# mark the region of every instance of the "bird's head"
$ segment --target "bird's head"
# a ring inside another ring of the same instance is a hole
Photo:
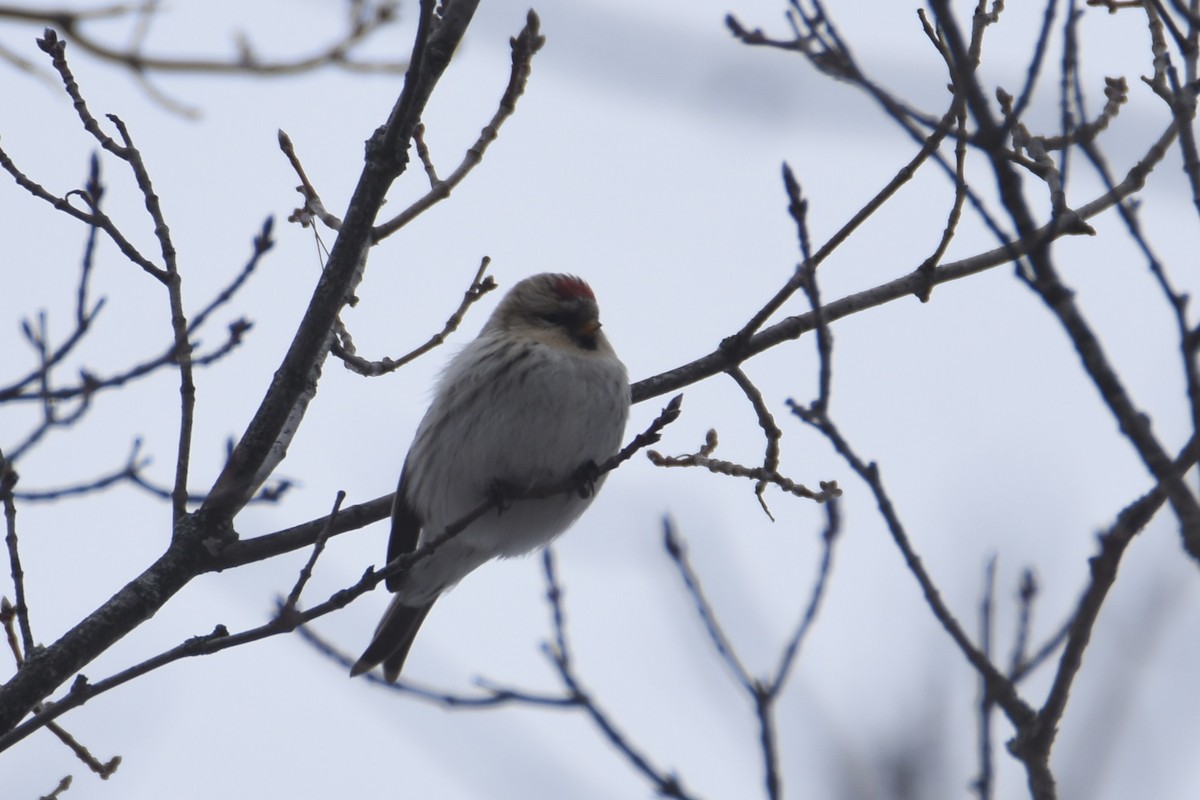
[[[557,346],[569,346],[586,350],[608,350],[609,346],[601,331],[598,306],[593,291],[585,281],[577,277],[564,274],[544,273],[529,277],[517,283],[505,296],[489,321],[485,331],[510,332],[537,338]]]

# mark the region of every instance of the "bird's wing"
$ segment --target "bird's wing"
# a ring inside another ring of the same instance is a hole
[[[404,606],[398,598],[394,598],[376,630],[372,640],[361,657],[353,666],[350,673],[351,677],[367,672],[382,663],[385,680],[395,682],[398,678],[417,632],[433,603],[418,607]]]
[[[407,499],[405,489],[406,467],[402,472],[393,503],[391,532],[387,552],[387,562],[391,563],[397,558],[413,551],[416,547],[422,524],[420,518]],[[394,592],[399,589],[403,574],[389,577],[386,582],[388,590]]]

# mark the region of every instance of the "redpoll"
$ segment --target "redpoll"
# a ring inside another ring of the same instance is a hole
[[[405,462],[394,501],[387,559],[391,562],[436,538],[490,498],[518,498],[497,505],[399,576],[388,579],[387,586],[395,595],[364,654],[350,670],[353,677],[382,663],[385,679],[396,681],[418,629],[438,596],[491,558],[521,555],[545,545],[569,527],[585,510],[605,477],[600,475],[591,491],[568,491],[537,499],[520,499],[522,493],[563,484],[614,454],[619,447],[631,402],[626,370],[600,329],[597,304],[591,288],[580,278],[559,274],[540,274],[518,282],[505,296],[477,338],[452,359],[439,380],[431,406],[420,423]]]

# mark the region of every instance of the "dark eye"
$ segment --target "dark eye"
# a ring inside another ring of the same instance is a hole
[[[559,311],[560,312],[550,312],[539,314],[538,318],[551,325],[559,327],[566,327],[572,322],[572,317],[571,313]]]

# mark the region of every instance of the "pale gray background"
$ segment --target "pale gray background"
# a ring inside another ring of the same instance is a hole
[[[478,169],[451,199],[373,252],[359,307],[345,315],[365,356],[399,355],[440,327],[485,253],[503,286],[541,270],[576,271],[596,288],[610,337],[637,380],[707,353],[776,291],[799,258],[778,169],[790,161],[811,201],[812,237],[822,243],[916,151],[864,97],[815,74],[799,57],[737,45],[721,23],[726,11],[785,35],[780,0],[638,2],[545,0],[537,5],[548,40],[517,113]],[[833,416],[863,455],[877,460],[918,549],[952,607],[973,630],[986,557],[999,551],[999,641],[1008,646],[1018,574],[1031,564],[1042,582],[1034,633],[1047,636],[1077,599],[1097,532],[1150,483],[1058,329],[1032,294],[1005,269],[936,289],[929,305],[905,299],[837,324]],[[652,792],[576,713],[534,710],[447,712],[349,679],[294,636],[169,666],[62,719],[102,759],[119,752],[126,761],[108,783],[96,780],[45,732],[0,757],[4,797],[35,798],[73,772],[72,798],[647,797]],[[634,741],[702,797],[757,797],[762,784],[753,713],[710,648],[660,544],[662,515],[672,516],[743,659],[757,673],[772,668],[815,574],[821,513],[811,504],[768,492],[777,523],[764,518],[748,484],[697,472],[657,470],[639,457],[612,476],[595,506],[557,548],[581,677]],[[286,129],[330,210],[341,213],[361,167],[362,143],[391,107],[401,79],[336,73],[276,80],[155,78],[163,90],[204,112],[190,123],[153,104],[128,75],[67,49],[93,112],[121,115],[147,159],[178,247],[190,310],[198,308],[241,267],[262,218],[275,215],[279,244],[219,324],[245,313],[257,324],[237,355],[200,374],[193,486],[210,485],[230,434],[240,433],[276,366],[320,269],[310,232],[283,222],[299,197],[274,131]],[[786,415],[783,399],[815,392],[814,344],[806,339],[749,364],[785,431],[783,471],[801,483],[837,478],[845,490],[845,528],[826,604],[780,708],[781,748],[789,797],[885,797],[882,764],[921,749],[931,768],[919,796],[963,797],[974,774],[974,676],[927,611],[864,488],[821,440]],[[1172,526],[1158,520],[1130,549],[1064,720],[1055,759],[1064,798],[1200,797],[1197,664],[1200,589]],[[452,351],[444,348],[391,377],[367,381],[332,364],[281,473],[300,482],[280,507],[257,507],[239,517],[243,535],[269,532],[326,513],[338,488],[358,503],[390,491],[436,372]],[[48,643],[146,566],[169,537],[169,508],[125,487],[96,500],[20,507],[20,531],[35,634]],[[414,649],[405,676],[438,687],[466,691],[475,676],[531,688],[555,685],[538,647],[549,631],[537,558],[487,565],[439,603]],[[1057,256],[1123,376],[1165,440],[1178,447],[1188,428],[1170,317],[1112,211],[1093,221],[1100,236],[1060,242]],[[4,376],[29,368],[17,321],[44,306],[60,336],[68,330],[83,227],[26,196],[0,177]],[[165,373],[99,399],[80,431],[56,434],[20,467],[23,489],[61,485],[120,465],[134,436],[144,436],[158,480],[169,484],[177,413],[176,375]],[[196,580],[158,615],[85,670],[94,681],[222,623],[234,630],[261,624],[308,554]],[[527,5],[486,2],[426,113],[429,145],[444,175],[490,117],[508,76],[508,38],[521,28]],[[268,55],[302,52],[330,38],[342,4],[314,1],[181,4],[160,16],[152,46],[179,54],[225,52],[241,29]],[[821,269],[829,300],[911,271],[933,250],[951,200],[945,176],[930,167]],[[79,185],[93,144],[58,91],[8,69],[0,86],[0,132],[7,152],[53,192]],[[939,113],[945,101],[943,66],[920,30],[913,2],[829,3],[865,70],[914,102]],[[93,287],[109,303],[78,363],[103,374],[163,350],[170,335],[164,292],[104,244]],[[1166,124],[1163,107],[1136,78],[1150,71],[1142,17],[1087,12],[1083,61],[1097,109],[1104,75],[1126,75],[1134,98],[1103,141],[1120,172]],[[763,448],[752,411],[728,378],[688,388],[683,413],[660,449],[688,453],[716,426],[723,457],[753,464]],[[1149,186],[1143,220],[1179,284],[1195,290],[1196,217],[1173,155]],[[312,604],[382,561],[386,531],[381,524],[333,541],[305,597]],[[1010,8],[986,44],[987,81],[1018,89],[1041,8]],[[376,593],[316,625],[322,635],[357,653],[385,602]],[[151,252],[151,230],[128,174],[106,157],[110,212]],[[2,43],[41,64],[33,27],[0,27]],[[375,41],[375,56],[403,58],[413,31],[408,23]],[[972,221],[950,250],[958,258],[995,245]],[[1001,754],[1000,797],[1025,797],[1024,778]],[[6,445],[24,432],[30,410],[4,410],[0,430]],[[393,213],[426,188],[416,169],[392,193]],[[498,294],[473,311],[450,349],[475,334]],[[1030,119],[1055,127],[1054,93],[1038,101]],[[665,397],[634,408],[631,434],[655,416]],[[1071,196],[1079,203],[1095,196],[1089,176]],[[1040,703],[1046,673],[1024,687]],[[784,313],[807,310],[798,296]]]

